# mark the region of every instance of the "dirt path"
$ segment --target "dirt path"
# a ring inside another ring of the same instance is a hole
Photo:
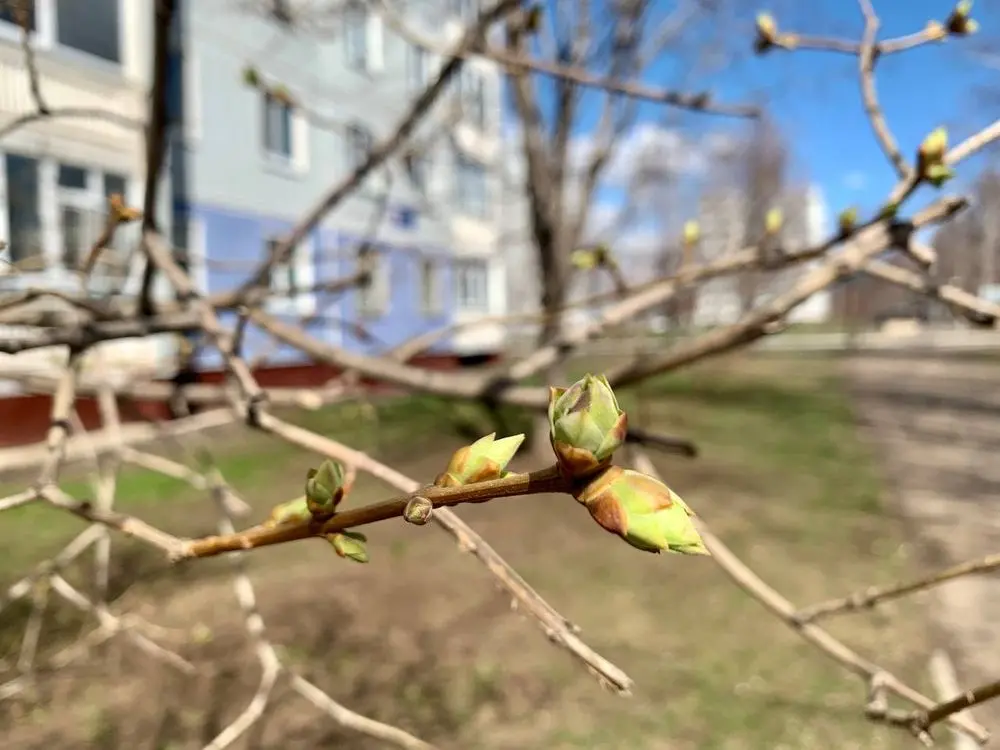
[[[855,360],[846,366],[859,417],[882,455],[899,510],[911,523],[920,541],[921,562],[925,567],[951,564],[1000,551],[1000,387],[1000,366],[957,361],[872,358]],[[1000,574],[965,579],[943,586],[928,596],[934,622],[943,631],[963,686],[1000,676]],[[994,703],[976,714],[995,734],[1000,732],[1000,706]]]

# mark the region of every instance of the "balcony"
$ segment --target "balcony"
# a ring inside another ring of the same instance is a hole
[[[135,34],[121,35],[125,43],[111,48],[107,39],[98,47],[92,34],[55,33],[55,8],[62,10],[73,6],[44,0],[36,0],[36,30],[32,38],[42,96],[49,109],[56,113],[67,110],[102,113],[92,117],[55,117],[31,123],[6,139],[4,145],[31,146],[45,139],[55,139],[54,148],[59,148],[59,140],[70,140],[119,151],[135,149],[135,155],[140,154],[143,134],[140,126],[146,115],[145,88],[139,77],[132,74],[134,58],[145,55],[144,63],[148,66],[149,44],[140,43]],[[0,127],[19,117],[38,111],[31,93],[29,76],[20,44],[21,29],[3,18],[6,11],[0,17]],[[75,24],[82,22],[75,10],[63,21]],[[98,16],[103,1],[89,4],[93,16]],[[120,22],[137,20],[130,16],[131,8],[124,19],[113,18],[116,28]],[[89,45],[94,53],[82,50]]]

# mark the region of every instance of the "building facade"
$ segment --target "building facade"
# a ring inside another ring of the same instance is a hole
[[[206,293],[231,289],[247,279],[266,254],[326,192],[349,176],[373,146],[389,137],[413,100],[433,78],[445,51],[457,40],[475,10],[473,2],[427,2],[417,15],[404,19],[407,38],[363,5],[348,4],[324,24],[305,15],[306,3],[260,3],[256,13],[226,0],[182,1],[171,57],[174,71],[172,165],[175,246],[186,252],[193,278]],[[505,306],[504,262],[497,250],[500,216],[494,199],[501,107],[499,69],[483,61],[471,59],[405,147],[324,218],[269,281],[276,292],[268,311],[301,325],[322,341],[356,351],[379,352],[433,329],[499,314]],[[462,330],[436,344],[435,351],[463,354],[493,353],[502,345],[503,328],[495,325]],[[301,362],[306,357],[251,329],[245,341],[246,356],[286,364]],[[334,295],[315,289],[318,284],[354,274],[364,261],[373,264],[372,282],[368,287]],[[204,368],[222,365],[217,358],[203,361]]]
[[[21,42],[22,28],[10,4],[0,10],[0,132],[0,236],[7,245],[0,254],[0,294],[35,287],[102,296],[133,293],[138,288],[140,271],[136,250],[138,227],[122,226],[84,288],[75,271],[104,227],[108,195],[121,194],[130,205],[141,205],[145,179],[143,123],[147,115],[153,6],[124,0],[90,0],[85,4],[56,0],[35,0],[28,22],[38,75],[38,88],[51,115],[27,121],[24,117],[39,110],[31,88]],[[108,342],[87,353],[83,367],[142,368],[157,371],[171,361],[169,337]],[[67,357],[63,347],[26,352],[3,359],[4,372],[47,370]],[[159,214],[169,226],[169,197],[161,190],[164,200]],[[0,335],[17,336],[19,332],[7,326]],[[37,303],[42,307],[58,306],[57,299]]]

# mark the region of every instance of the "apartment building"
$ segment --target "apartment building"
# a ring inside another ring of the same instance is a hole
[[[224,0],[183,1],[172,51],[175,72],[173,160],[174,244],[186,252],[193,277],[205,292],[229,289],[245,280],[270,249],[331,187],[346,179],[376,143],[390,136],[410,104],[434,77],[443,56],[478,10],[472,1],[427,2],[403,20],[403,32],[362,4],[349,4],[321,19],[307,16],[308,3],[280,2],[240,5]],[[291,321],[306,319],[305,329],[323,341],[357,351],[379,352],[435,328],[499,314],[506,306],[505,265],[498,251],[500,215],[495,200],[501,102],[499,69],[484,61],[472,59],[405,148],[327,216],[270,279],[276,293],[267,309]],[[494,324],[461,331],[435,345],[438,353],[469,355],[492,353],[502,346],[503,328]],[[251,328],[245,342],[247,356],[291,365],[305,358]],[[374,279],[367,288],[334,295],[316,289],[317,284],[353,274],[362,262],[371,264]],[[217,358],[203,361],[205,368],[221,365]]]
[[[0,137],[0,236],[7,245],[0,255],[0,294],[32,287],[80,292],[82,282],[73,272],[103,229],[108,195],[121,193],[131,205],[141,204],[144,181],[144,133],[150,70],[152,4],[119,0],[34,0],[28,19],[40,93],[51,115],[26,122]],[[9,3],[0,10],[0,130],[37,110],[21,45],[22,29]],[[105,251],[85,290],[96,297],[135,291],[140,271],[134,253],[139,229],[129,226],[119,231],[113,247]],[[141,367],[155,371],[169,361],[170,338],[112,341],[87,354],[84,370],[97,367],[119,369]],[[65,349],[55,348],[22,353],[3,360],[3,371],[49,369],[66,358]],[[169,226],[169,199],[166,195],[160,213]],[[6,326],[0,336],[17,336],[19,331]],[[50,298],[38,305],[56,306],[61,303]]]

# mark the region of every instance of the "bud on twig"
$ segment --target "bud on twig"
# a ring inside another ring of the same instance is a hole
[[[367,539],[363,533],[346,530],[338,533],[326,535],[327,540],[339,557],[349,559],[361,563],[369,562],[369,557],[366,545]]]
[[[599,261],[596,250],[588,248],[574,250],[571,254],[571,262],[573,266],[579,270],[585,271],[592,270],[598,267]]]
[[[433,512],[433,503],[427,498],[420,496],[413,496],[406,504],[403,515],[405,521],[414,525],[423,525],[428,522]]]
[[[461,486],[501,478],[506,475],[506,467],[526,437],[522,434],[514,435],[496,441],[494,432],[469,445],[459,449],[452,457],[445,471],[436,478],[434,485],[441,487]]]
[[[918,149],[917,172],[920,178],[938,187],[942,185],[953,176],[953,172],[944,161],[948,145],[948,134],[946,128],[940,127],[932,131],[923,141]]]
[[[705,555],[709,553],[691,519],[694,514],[679,496],[658,480],[639,472],[612,466],[604,471],[574,496],[586,507],[596,522],[609,532],[616,534],[637,549],[655,553],[666,551],[677,553]]]
[[[582,478],[593,474],[610,464],[614,452],[623,444],[627,431],[627,416],[620,407],[611,386],[603,375],[595,376],[588,374],[568,388],[551,388],[548,412],[550,427],[550,440],[561,471],[567,477]]]
[[[894,219],[898,213],[899,207],[898,202],[888,202],[879,210],[879,219]]]
[[[700,238],[700,228],[698,222],[690,219],[689,221],[685,222],[683,230],[683,242],[687,245],[693,245],[699,242]]]
[[[311,520],[312,516],[305,497],[302,497],[280,504],[274,507],[264,525],[270,527],[292,523],[303,523]]]
[[[769,235],[775,235],[779,233],[783,225],[783,212],[779,207],[769,209],[765,217],[765,232]]]
[[[310,512],[316,516],[328,516],[333,514],[345,495],[344,470],[340,463],[325,459],[318,470],[312,469],[308,471],[305,487],[306,501]]]
[[[856,226],[858,213],[857,208],[852,206],[842,211],[838,216],[838,226],[841,237],[846,237],[852,232]]]
[[[972,34],[978,31],[979,26],[978,22],[970,18],[972,6],[972,0],[961,0],[955,7],[949,16],[946,23],[949,33],[958,36],[964,36]]]
[[[576,249],[571,255],[571,261],[574,266],[581,270],[591,270],[602,267],[615,265],[613,257],[609,248],[605,245],[601,244],[593,247]]]
[[[259,74],[255,68],[251,66],[247,66],[243,71],[242,76],[244,84],[250,87],[257,87],[260,82],[260,78]]]
[[[769,13],[761,12],[756,16],[756,29],[757,35],[754,44],[754,49],[757,54],[762,54],[769,50],[776,45],[778,33],[777,25],[774,19]]]
[[[131,223],[142,218],[142,211],[136,208],[128,207],[125,203],[122,195],[118,193],[113,193],[108,200],[110,212],[113,216],[116,223],[121,224]]]

